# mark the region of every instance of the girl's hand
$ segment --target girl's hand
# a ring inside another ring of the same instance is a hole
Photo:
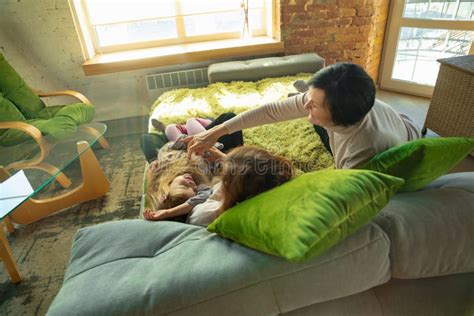
[[[155,174],[158,170],[160,166],[158,160],[153,160],[153,161],[149,163],[148,169],[148,173],[151,174]]]
[[[145,209],[143,214],[145,219],[147,220],[154,221],[163,220],[169,217],[168,210],[166,209],[155,211],[151,210],[153,209],[146,208],[148,209]]]
[[[204,154],[204,158],[210,162],[215,162],[219,160],[223,159],[227,156],[223,152],[218,149],[214,147],[211,147],[205,151]]]

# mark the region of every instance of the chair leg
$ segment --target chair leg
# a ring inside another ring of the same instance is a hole
[[[24,165],[16,163],[15,165],[15,169],[36,169],[41,170],[51,175],[52,176],[58,174],[55,178],[56,181],[64,188],[68,188],[71,184],[71,182],[67,176],[63,173],[56,167],[48,163],[44,162],[41,162],[34,165],[24,164]]]
[[[15,230],[15,229],[11,220],[9,216],[6,216],[3,220],[3,222],[7,229],[9,233],[13,233]]]
[[[11,280],[15,283],[17,283],[21,281],[21,277],[18,271],[17,266],[5,235],[4,230],[3,232],[3,227],[0,226],[0,259],[3,261],[7,271],[10,276]]]
[[[53,175],[58,174],[55,178],[63,188],[69,188],[71,185],[71,180],[63,173],[57,168],[54,166],[46,162],[41,162],[31,166],[29,165],[22,166],[21,169],[37,169],[45,172],[48,173],[53,176]],[[15,169],[19,169],[17,164]]]

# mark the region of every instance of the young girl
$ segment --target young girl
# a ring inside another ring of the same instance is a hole
[[[200,133],[207,130],[205,129],[213,122],[209,119],[197,118],[191,118],[186,121],[186,124],[174,124],[166,125],[156,119],[151,120],[152,125],[158,130],[164,133],[169,141],[175,142],[179,140],[184,135],[195,135]]]
[[[207,183],[202,183],[190,173],[180,173],[173,177],[173,172],[169,173],[168,177],[161,177],[161,183],[154,192],[149,192],[153,208],[145,210],[144,217],[149,220],[161,220],[183,215],[187,215],[186,222],[192,224],[206,226],[215,219],[223,212],[238,203],[284,183],[292,178],[294,174],[294,167],[288,159],[274,155],[265,150],[249,146],[244,146],[233,149],[226,155],[214,148],[209,149],[215,159],[221,164],[220,176],[216,177],[212,187]]]
[[[175,142],[171,149],[180,150],[186,149],[186,144],[180,141],[185,136],[191,136],[217,126],[231,119],[237,115],[232,112],[226,112],[213,119],[193,118],[187,120],[186,124],[171,124],[167,126],[158,120],[156,119],[151,119],[151,123],[159,133],[148,133],[142,136],[140,142],[140,146],[148,162],[150,163],[156,159],[157,153],[161,151],[164,144],[168,142]],[[237,147],[243,145],[243,136],[241,131],[239,131],[222,137],[218,139],[215,144],[220,149],[225,152]]]

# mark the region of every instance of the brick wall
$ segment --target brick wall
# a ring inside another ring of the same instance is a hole
[[[327,65],[340,61],[349,61],[361,65],[377,81],[381,57],[381,53],[388,13],[389,0],[280,0],[281,16],[281,37],[284,42],[286,55],[310,52],[314,52],[326,59]]]

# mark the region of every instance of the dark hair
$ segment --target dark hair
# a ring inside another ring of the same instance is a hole
[[[375,85],[371,77],[367,74],[363,68],[355,64],[349,63],[337,63],[324,68],[317,72],[308,82],[311,87],[323,90],[326,98],[325,103],[328,107],[332,117],[332,121],[337,125],[348,126],[358,122],[369,112],[373,105],[375,100]]]
[[[238,203],[282,184],[290,180],[295,173],[295,171],[291,161],[281,156],[275,155],[265,150],[251,146],[241,146],[234,149],[228,153],[225,159],[222,172],[222,203],[219,214]]]

